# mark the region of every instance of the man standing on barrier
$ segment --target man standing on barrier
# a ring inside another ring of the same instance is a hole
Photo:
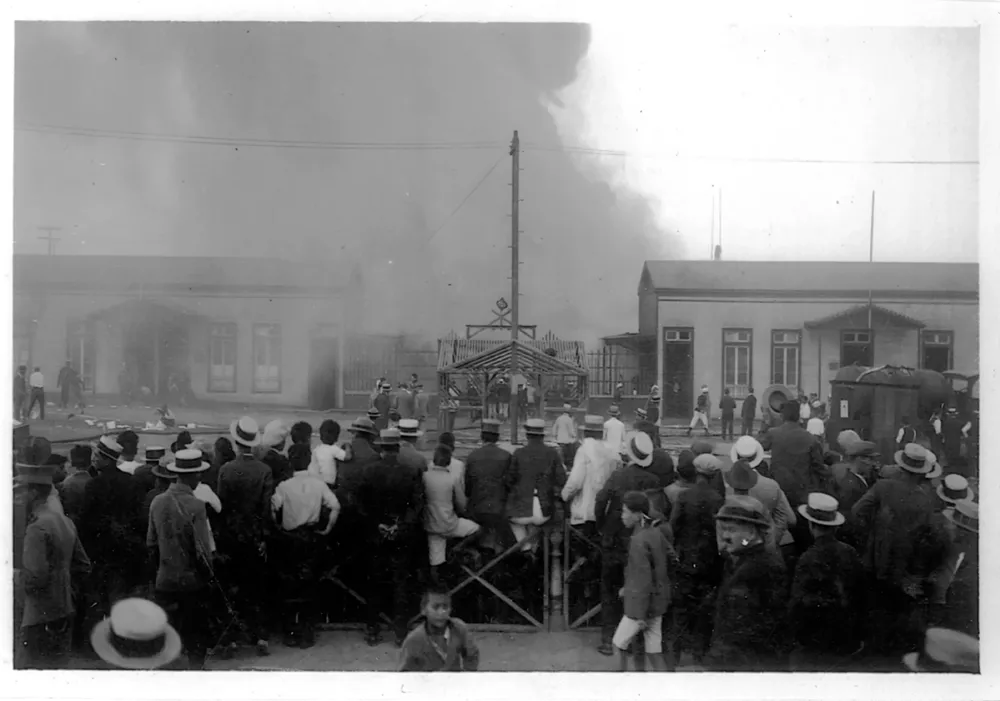
[[[467,497],[469,518],[480,525],[484,532],[482,544],[498,553],[503,551],[514,542],[510,526],[505,517],[506,502],[515,477],[513,470],[511,453],[497,446],[500,434],[500,420],[487,418],[481,424],[482,446],[473,451],[467,458],[465,473],[465,490]]]
[[[512,470],[516,478],[508,499],[508,516],[517,542],[525,541],[531,531],[547,523],[555,512],[555,500],[566,481],[566,475],[559,452],[544,443],[545,423],[543,419],[528,419],[524,424],[527,444],[513,452]],[[525,551],[534,552],[538,545],[537,541],[526,546]]]
[[[368,521],[369,558],[368,615],[366,641],[371,647],[381,643],[379,618],[391,601],[391,614],[397,645],[401,645],[407,634],[408,606],[416,565],[414,551],[426,553],[426,547],[418,547],[425,536],[421,527],[425,501],[423,474],[415,467],[403,464],[400,459],[400,432],[394,428],[381,431],[379,442],[382,457],[365,468],[360,491],[360,506]],[[392,596],[388,597],[385,590],[391,582]]]

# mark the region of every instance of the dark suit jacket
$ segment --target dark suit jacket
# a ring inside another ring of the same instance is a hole
[[[507,515],[512,518],[528,517],[533,515],[533,497],[537,493],[543,515],[551,517],[554,512],[555,501],[567,479],[561,456],[558,450],[546,445],[541,441],[529,439],[529,443],[514,452],[512,460],[512,484],[507,503]]]
[[[595,502],[595,514],[596,524],[602,535],[601,543],[603,548],[612,550],[623,555],[627,553],[630,533],[621,522],[622,499],[627,492],[654,490],[659,488],[659,479],[647,470],[634,465],[628,465],[613,472],[603,488],[598,492]]]
[[[494,444],[485,444],[472,452],[466,460],[465,475],[465,489],[468,501],[468,512],[473,515],[500,515],[504,513],[509,492],[513,485],[514,473],[512,469],[512,454]]]

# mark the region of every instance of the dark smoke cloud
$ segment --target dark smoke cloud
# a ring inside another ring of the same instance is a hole
[[[577,64],[586,54],[590,31],[583,25],[311,24],[239,24],[118,23],[81,25],[19,24],[16,34],[15,121],[117,130],[274,139],[365,142],[498,142],[487,150],[361,151],[243,148],[80,138],[18,132],[15,141],[15,251],[39,252],[35,226],[52,223],[68,231],[60,253],[245,255],[330,261],[331,274],[361,279],[367,315],[362,331],[403,332],[429,337],[489,320],[494,300],[510,296],[510,164],[505,145],[516,128],[525,143],[557,147],[561,142],[545,104],[575,78]],[[623,198],[581,172],[570,154],[526,148],[521,163],[522,320],[566,338],[594,340],[598,335],[636,329],[636,286],[644,258],[660,256],[663,238],[645,201]],[[456,214],[451,213],[492,165],[493,171]]]

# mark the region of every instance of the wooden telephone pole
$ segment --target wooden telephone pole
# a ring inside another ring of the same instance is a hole
[[[511,392],[509,414],[511,425],[510,435],[512,444],[518,445],[518,421],[519,395],[515,380],[519,372],[517,346],[519,334],[519,177],[519,140],[518,133],[515,129],[509,152],[512,158],[512,204],[511,217],[512,221],[511,266],[511,348],[510,371]]]
[[[60,227],[45,226],[43,227],[37,227],[46,234],[38,237],[48,243],[47,250],[48,255],[54,255],[54,244],[60,240],[52,234],[61,230]]]

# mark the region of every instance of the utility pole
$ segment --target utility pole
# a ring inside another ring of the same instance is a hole
[[[42,227],[38,227],[39,230],[46,232],[45,235],[39,236],[40,239],[47,241],[48,247],[47,251],[48,255],[54,255],[54,244],[60,240],[59,238],[53,236],[53,233],[61,230],[61,227],[44,226]]]
[[[518,133],[515,129],[509,152],[512,158],[512,204],[511,217],[512,221],[511,266],[511,357],[510,361],[511,391],[509,414],[511,425],[510,435],[513,446],[518,444],[518,418],[519,395],[515,380],[518,374],[518,358],[517,347],[519,332],[519,173],[519,140]]]
[[[869,263],[872,267],[873,261],[874,228],[875,208],[875,191],[873,190],[872,194],[870,220]],[[873,280],[873,276],[870,271],[868,276],[870,285],[869,291],[868,310],[868,329],[870,335],[872,330],[872,317],[873,297],[871,285]],[[871,336],[869,336],[870,341],[871,343]]]

